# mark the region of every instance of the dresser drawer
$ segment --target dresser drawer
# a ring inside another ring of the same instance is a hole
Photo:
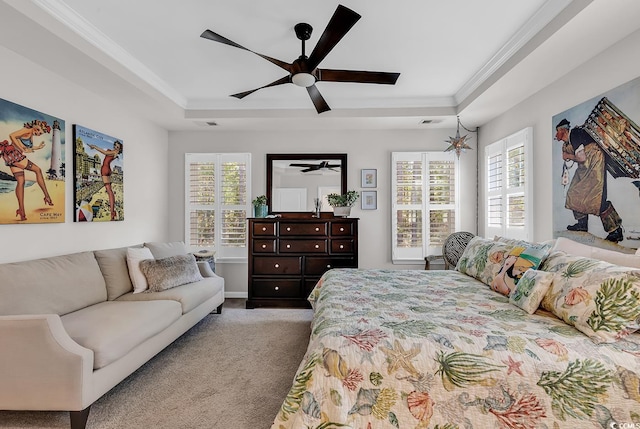
[[[355,262],[353,258],[345,258],[313,257],[305,257],[305,275],[319,276],[330,269],[335,268],[348,268],[355,267]]]
[[[321,239],[292,240],[282,240],[282,238],[279,242],[279,251],[282,253],[292,252],[293,253],[327,253],[327,240]]]
[[[331,240],[331,253],[354,253],[354,240],[344,239],[340,239],[336,240]]]
[[[275,236],[276,226],[275,222],[253,222],[253,235],[258,236]]]
[[[280,225],[279,232],[281,236],[300,235],[322,236],[327,235],[326,223],[305,223],[281,222]]]
[[[257,275],[278,275],[287,274],[292,275],[301,274],[301,257],[259,257],[255,256],[253,260],[253,272]]]
[[[352,228],[353,224],[351,223],[332,223],[331,226],[331,235],[334,236],[349,236],[353,235],[353,231]]]
[[[300,287],[300,280],[294,280],[270,279],[268,280],[256,279],[252,283],[252,293],[253,297],[262,298],[300,298],[301,294]]]
[[[253,242],[253,253],[275,253],[276,245],[276,239],[254,239]]]

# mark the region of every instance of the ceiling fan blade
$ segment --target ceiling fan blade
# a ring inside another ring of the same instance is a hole
[[[344,6],[339,5],[333,15],[315,47],[310,55],[307,63],[310,71],[313,71],[327,55],[362,16]]]
[[[382,84],[394,85],[401,73],[382,72],[366,71],[344,70],[318,69],[316,74],[318,81],[347,82]]]
[[[253,93],[254,92],[264,88],[275,86],[288,83],[290,82],[290,76],[286,76],[282,78],[264,86],[251,90],[235,94],[230,95],[236,98],[241,99]]]
[[[271,57],[261,54],[251,50],[228,39],[212,31],[207,29],[202,33],[200,37],[211,40],[234,47],[251,52],[265,59],[287,71],[291,73],[291,64],[287,63]]]
[[[318,114],[331,110],[326,102],[315,85],[313,85],[306,88],[316,109]]]

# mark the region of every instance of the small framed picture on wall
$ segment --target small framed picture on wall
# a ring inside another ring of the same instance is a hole
[[[362,169],[361,172],[362,173],[361,180],[361,187],[366,188],[377,188],[377,169]]]
[[[377,191],[362,191],[361,202],[361,210],[377,210]]]

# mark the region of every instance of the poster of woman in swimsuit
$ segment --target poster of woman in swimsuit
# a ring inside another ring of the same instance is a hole
[[[123,140],[80,126],[76,124],[73,128],[74,140],[75,179],[74,188],[75,215],[74,222],[89,222],[120,221],[124,220],[123,175]]]
[[[61,223],[65,221],[65,122],[58,118],[0,98],[0,224]]]

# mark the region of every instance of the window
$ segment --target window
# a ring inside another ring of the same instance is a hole
[[[246,246],[247,240],[246,219],[252,208],[249,201],[250,167],[250,154],[221,153],[217,154],[187,153],[185,157],[185,242],[190,250],[214,249],[218,260],[242,258],[246,258]]]
[[[498,235],[526,240],[533,240],[532,222],[529,217],[531,212],[532,181],[530,179],[531,166],[530,161],[532,134],[532,128],[527,128],[499,141],[487,146],[485,150],[486,168],[486,216],[485,235],[489,237]]]
[[[392,259],[393,263],[417,263],[429,255],[441,254],[442,245],[449,234],[456,231],[459,224],[459,207],[456,201],[458,190],[458,163],[454,153],[434,152],[393,152],[392,157]]]

